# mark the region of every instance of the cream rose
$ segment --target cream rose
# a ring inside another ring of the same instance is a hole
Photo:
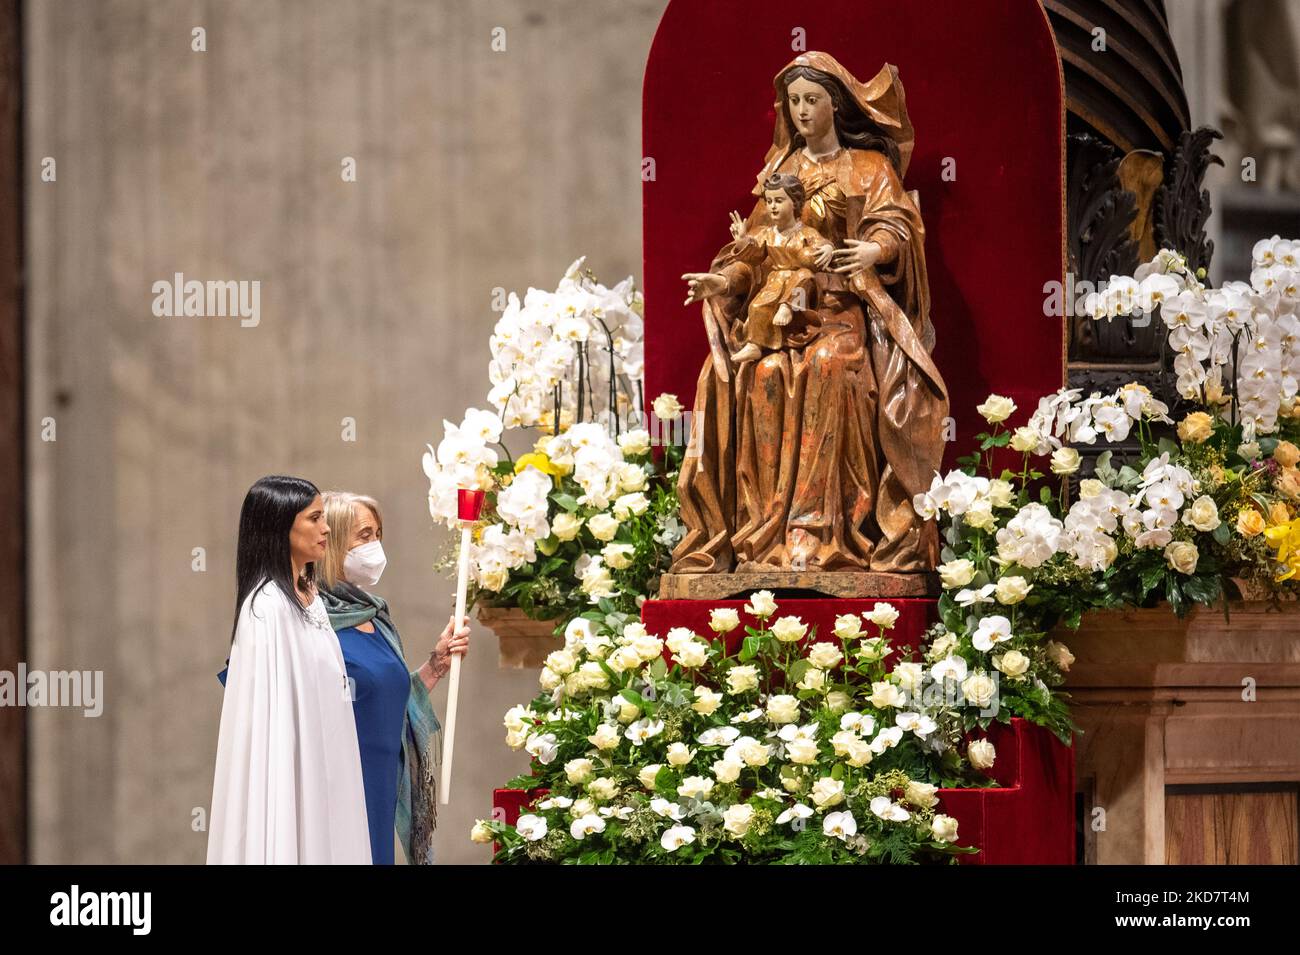
[[[955,589],[964,587],[972,581],[976,574],[976,567],[972,561],[963,558],[953,560],[939,565],[937,569],[944,589]]]
[[[1080,455],[1076,449],[1069,447],[1062,447],[1052,453],[1050,461],[1050,468],[1053,473],[1060,475],[1067,475],[1076,472],[1080,466]]]
[[[1172,541],[1164,548],[1164,555],[1170,568],[1180,573],[1190,575],[1195,572],[1199,557],[1199,552],[1195,544],[1187,541]]]
[[[1221,523],[1217,507],[1213,499],[1207,495],[1201,495],[1193,501],[1190,507],[1183,513],[1182,520],[1196,529],[1205,532],[1210,532],[1216,529]]]
[[[969,761],[974,768],[981,770],[987,770],[994,765],[996,754],[993,744],[986,739],[978,739],[969,744],[967,753]]]
[[[612,541],[621,523],[609,514],[599,513],[587,519],[588,528],[596,539],[602,541]]]

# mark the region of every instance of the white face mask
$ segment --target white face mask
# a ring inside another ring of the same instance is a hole
[[[380,541],[376,540],[355,547],[348,551],[344,559],[343,570],[346,581],[363,588],[372,587],[378,582],[386,565],[386,558]]]

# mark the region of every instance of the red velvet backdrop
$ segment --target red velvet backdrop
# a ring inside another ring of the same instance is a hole
[[[985,426],[973,409],[991,390],[1013,397],[1023,409],[1064,383],[1063,320],[1044,317],[1044,282],[1062,280],[1064,267],[1063,104],[1061,73],[1050,28],[1037,0],[824,0],[812,6],[783,0],[673,0],[664,14],[649,55],[643,91],[643,153],[654,162],[655,179],[643,184],[646,317],[646,398],[671,391],[689,408],[707,347],[699,306],[685,307],[682,272],[706,270],[715,252],[728,241],[728,211],[748,214],[754,200],[750,193],[773,135],[773,74],[801,51],[792,49],[792,30],[805,30],[806,49],[827,51],[865,81],[887,61],[899,67],[917,143],[904,185],[919,190],[937,340],[935,359],[948,384],[958,438],[944,462],[969,449],[969,437]],[[943,179],[947,159],[956,178]]]

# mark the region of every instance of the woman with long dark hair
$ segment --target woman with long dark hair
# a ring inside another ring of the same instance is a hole
[[[216,758],[207,859],[208,863],[371,863],[371,856],[359,749],[345,661],[315,584],[316,563],[324,557],[329,535],[321,496],[315,484],[297,477],[271,476],[258,480],[247,493],[241,511],[236,569],[237,585],[236,610]]]

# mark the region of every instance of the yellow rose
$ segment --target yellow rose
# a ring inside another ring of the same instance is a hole
[[[1263,532],[1265,525],[1264,517],[1254,508],[1246,507],[1239,512],[1236,526],[1239,533],[1244,537],[1251,538]]]
[[[1291,468],[1300,462],[1300,449],[1294,444],[1288,441],[1280,441],[1274,451],[1272,457],[1284,468]]]
[[[1295,467],[1283,467],[1275,480],[1275,484],[1280,492],[1289,497],[1294,498],[1300,497],[1300,471]]]
[[[1185,442],[1202,443],[1211,436],[1213,428],[1213,420],[1207,412],[1193,412],[1185,417],[1178,425],[1177,432],[1180,439]]]

